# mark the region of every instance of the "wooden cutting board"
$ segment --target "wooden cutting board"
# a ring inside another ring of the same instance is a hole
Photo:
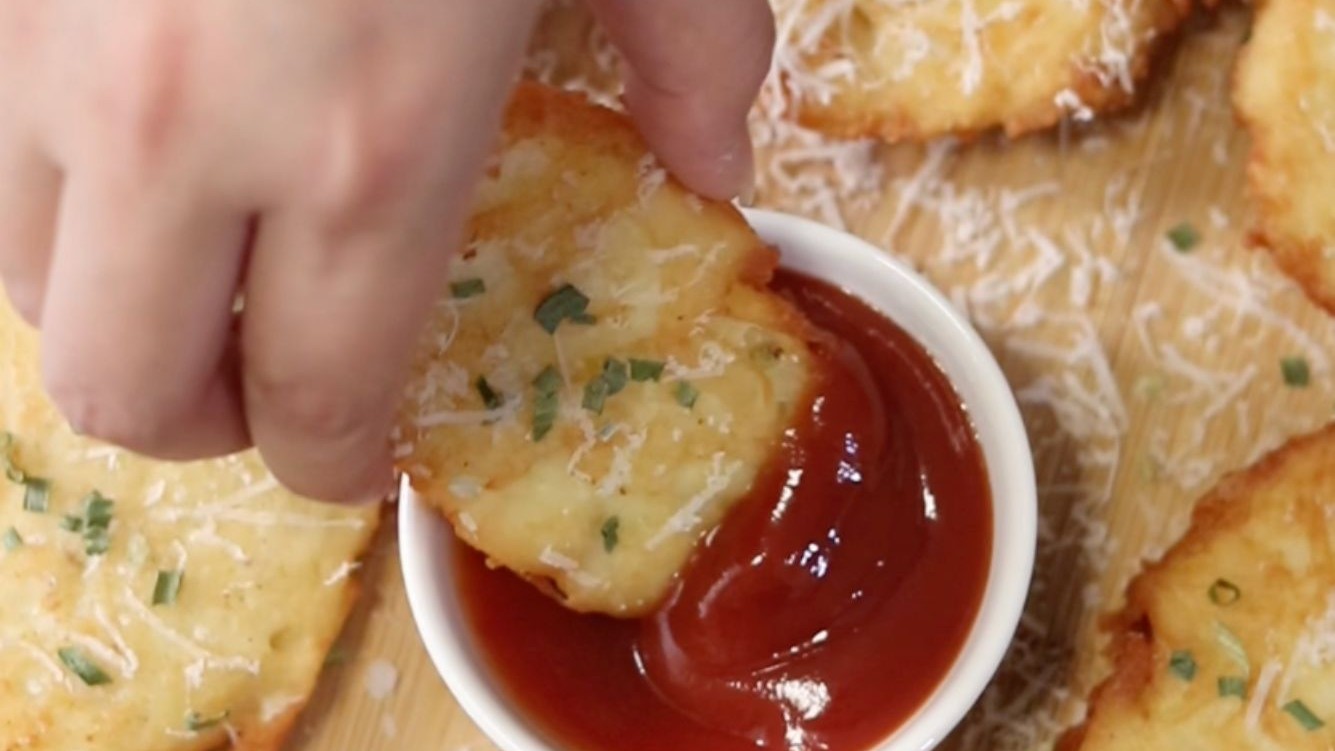
[[[1025,410],[1041,488],[1042,533],[1035,584],[1020,635],[1000,679],[946,749],[1036,749],[1081,712],[1080,696],[1101,673],[1096,616],[1118,605],[1121,591],[1144,557],[1157,555],[1181,533],[1193,501],[1219,477],[1294,434],[1314,429],[1335,415],[1335,323],[1303,299],[1262,254],[1244,247],[1252,217],[1245,195],[1246,135],[1235,125],[1228,98],[1233,58],[1250,22],[1244,10],[1195,19],[1180,45],[1164,54],[1143,107],[1119,118],[1008,143],[999,140],[881,149],[854,173],[829,174],[829,160],[792,153],[762,158],[762,203],[839,222],[918,266],[968,311],[1002,364]],[[493,748],[464,716],[433,670],[414,630],[397,564],[398,549],[392,522],[365,571],[366,601],[340,642],[347,662],[330,667],[292,748],[302,751],[489,751]],[[1286,387],[1278,363],[1291,355],[1307,358],[1313,372],[1307,389]],[[1164,234],[1182,222],[1194,227],[1201,240],[1189,253],[1177,252]],[[842,181],[844,191],[809,190]]]

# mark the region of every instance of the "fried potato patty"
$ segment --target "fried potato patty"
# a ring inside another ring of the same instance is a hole
[[[0,444],[5,472],[0,475],[0,751],[200,751],[225,747],[255,751],[279,749],[314,687],[326,655],[355,599],[354,570],[378,523],[377,509],[347,510],[297,498],[281,489],[252,453],[224,460],[174,464],[146,460],[74,435],[45,398],[38,375],[37,335],[21,323],[0,294]]]
[[[803,94],[798,110],[804,123],[838,136],[878,136],[886,140],[923,139],[945,134],[970,134],[1000,127],[1012,136],[1053,125],[1066,115],[1084,120],[1131,102],[1138,82],[1145,76],[1155,42],[1182,22],[1191,4],[1186,0],[777,0],[778,5],[804,5],[793,28],[803,76],[795,88]]]
[[[636,617],[655,607],[699,540],[744,496],[807,396],[811,362],[804,318],[764,287],[777,261],[733,207],[692,196],[657,166],[626,118],[572,95],[529,84],[520,87],[507,116],[502,145],[481,188],[466,250],[455,264],[419,357],[397,437],[400,465],[417,489],[449,518],[460,537],[502,565],[538,583],[573,609]]]
[[[1251,189],[1260,207],[1259,239],[1269,248],[1279,265],[1303,287],[1313,300],[1335,315],[1335,0],[1268,0],[1258,5],[1252,36],[1238,63],[1234,99],[1239,115],[1252,137],[1252,151],[1248,171]]]
[[[1126,609],[1113,620],[1113,674],[1093,695],[1088,722],[1058,744],[1061,751],[1242,751],[1329,751],[1335,744],[1335,431],[1335,426],[1296,440],[1249,469],[1226,479],[1199,503],[1188,533],[1159,561],[1130,584]]]

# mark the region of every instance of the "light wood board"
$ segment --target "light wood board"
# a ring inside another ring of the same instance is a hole
[[[905,146],[876,152],[883,191],[853,196],[844,215],[851,229],[910,260],[967,308],[1004,367],[1022,402],[1040,478],[1043,531],[1035,586],[1016,647],[997,685],[946,749],[1036,749],[1082,712],[1079,698],[1102,671],[1097,615],[1117,606],[1123,586],[1145,556],[1157,555],[1180,534],[1193,501],[1219,477],[1294,434],[1314,429],[1335,417],[1335,323],[1305,301],[1262,254],[1244,247],[1252,218],[1245,195],[1246,135],[1235,125],[1227,99],[1233,59],[1249,22],[1246,12],[1231,8],[1220,16],[1194,19],[1180,46],[1165,54],[1142,108],[1106,122],[1007,143],[989,138],[969,145]],[[392,529],[366,570],[367,601],[341,641],[349,661],[331,667],[292,747],[300,751],[489,751],[493,749],[456,706],[421,649],[405,599]],[[1306,356],[1314,369],[1307,389],[1286,388],[1278,362],[1291,354]],[[1163,238],[1167,228],[1188,221],[1203,239],[1188,255],[1175,252]],[[814,204],[786,194],[769,183],[760,203],[821,214]],[[389,668],[398,679],[392,693],[378,698],[367,689],[367,673]]]

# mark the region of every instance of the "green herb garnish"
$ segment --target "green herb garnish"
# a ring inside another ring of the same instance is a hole
[[[192,732],[200,732],[211,729],[220,725],[228,719],[230,715],[230,711],[225,711],[213,717],[204,717],[194,711],[190,711],[187,715],[185,723],[187,729]]]
[[[101,668],[86,657],[78,649],[71,647],[66,647],[58,650],[57,654],[62,663],[88,686],[93,687],[111,683],[111,679]]]
[[[535,310],[534,318],[546,332],[553,335],[563,320],[570,319],[578,323],[592,323],[586,319],[590,299],[571,284],[565,284],[544,298]]]
[[[1281,374],[1286,385],[1296,388],[1308,387],[1310,380],[1310,367],[1307,360],[1300,356],[1282,357],[1280,364]]]
[[[619,543],[619,532],[620,522],[619,517],[614,516],[607,519],[602,526],[600,531],[602,538],[605,552],[610,553],[616,548]]]
[[[77,533],[81,531],[84,523],[82,517],[66,514],[59,523],[60,528],[72,532]]]
[[[570,317],[571,322],[579,325],[590,326],[597,323],[597,317],[588,313],[581,313]]]
[[[179,570],[162,570],[158,572],[151,603],[155,606],[170,605],[176,602],[183,581],[184,571]]]
[[[1217,684],[1218,694],[1220,698],[1235,697],[1245,700],[1247,692],[1247,683],[1246,679],[1236,676],[1225,676],[1218,678]]]
[[[16,445],[16,440],[13,434],[8,432],[2,432],[0,436],[0,462],[3,466],[5,476],[11,482],[18,484],[25,484],[26,474],[12,461],[11,450]]]
[[[1167,238],[1178,252],[1185,253],[1189,252],[1199,243],[1200,235],[1190,223],[1182,222],[1170,229],[1166,234]]]
[[[1324,727],[1325,722],[1318,717],[1300,700],[1294,699],[1283,706],[1283,710],[1290,715],[1306,730],[1310,732]]]
[[[1237,602],[1241,597],[1241,590],[1237,585],[1228,580],[1221,578],[1215,581],[1210,587],[1208,591],[1208,595],[1210,600],[1213,604],[1225,607],[1229,606]]]
[[[92,490],[84,499],[84,526],[88,529],[97,529],[104,530],[108,529],[113,518],[115,502],[105,497],[98,490]]]
[[[1197,664],[1191,652],[1184,650],[1172,652],[1170,657],[1169,666],[1170,671],[1183,681],[1192,681],[1196,675],[1197,669]]]
[[[615,395],[624,389],[628,381],[628,371],[626,363],[615,358],[608,358],[605,362],[601,376],[608,386],[608,395]]]
[[[605,362],[602,372],[585,386],[582,407],[595,414],[601,414],[607,398],[618,393],[624,389],[629,379],[629,373],[626,363],[615,358],[608,358]]]
[[[638,382],[660,381],[665,368],[665,363],[661,361],[647,360],[629,358],[629,372],[631,380]]]
[[[562,381],[560,374],[553,366],[549,365],[536,377],[533,383],[535,391],[532,431],[532,440],[538,442],[552,429],[559,410],[559,391]]]
[[[23,539],[14,527],[11,527],[6,530],[0,543],[6,552],[11,552],[23,546]]]
[[[477,390],[481,398],[486,409],[491,410],[499,409],[503,404],[503,400],[500,394],[495,391],[488,382],[485,377],[479,376],[475,384]]]
[[[688,409],[693,408],[699,396],[699,391],[692,384],[684,380],[677,382],[674,388],[674,396],[678,404]]]
[[[451,283],[450,288],[452,296],[456,299],[466,299],[483,294],[486,290],[485,282],[480,278],[472,278]]]
[[[584,409],[597,415],[602,414],[609,391],[609,384],[603,377],[599,376],[590,381],[585,387],[581,405]]]
[[[36,513],[45,513],[49,507],[50,483],[47,479],[31,477],[26,477],[23,481],[24,488],[23,507],[25,511]]]
[[[105,554],[109,548],[109,528],[113,519],[115,503],[102,495],[99,491],[93,490],[85,497],[83,516],[79,524],[69,523],[68,528],[72,531],[82,530],[85,543],[85,552],[89,557]]]
[[[85,549],[85,554],[90,557],[103,555],[109,550],[110,544],[109,536],[106,530],[98,529],[89,529],[84,533]]]
[[[5,477],[11,482],[24,486],[23,509],[35,513],[45,513],[49,508],[50,480],[30,476],[13,461],[12,450],[16,443],[15,435],[4,431],[0,436],[0,463],[3,467]]]

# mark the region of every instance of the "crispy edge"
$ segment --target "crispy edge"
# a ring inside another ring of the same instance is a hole
[[[1247,131],[1252,142],[1246,171],[1248,190],[1258,209],[1258,222],[1248,235],[1247,243],[1250,247],[1267,252],[1283,272],[1296,282],[1310,300],[1331,315],[1335,315],[1335,279],[1327,280],[1322,271],[1320,258],[1325,248],[1317,240],[1286,237],[1275,229],[1273,218],[1281,213],[1287,201],[1268,188],[1275,182],[1274,153],[1276,140],[1283,136],[1266,127],[1261,119],[1252,116],[1244,102],[1243,70],[1254,64],[1255,47],[1248,45],[1241,50],[1233,71],[1231,87],[1236,121]],[[1259,15],[1269,11],[1263,3],[1255,12]],[[1260,21],[1259,17],[1252,20],[1253,29]]]
[[[1253,511],[1242,501],[1287,469],[1290,456],[1315,445],[1335,442],[1335,422],[1315,432],[1295,438],[1252,465],[1226,476],[1197,503],[1188,532],[1159,560],[1148,564],[1128,586],[1126,603],[1121,611],[1105,619],[1101,628],[1112,635],[1106,652],[1112,664],[1112,673],[1092,691],[1089,702],[1089,714],[1082,723],[1066,731],[1057,742],[1054,751],[1080,751],[1089,728],[1105,707],[1130,703],[1151,683],[1153,669],[1154,628],[1148,614],[1149,592],[1156,582],[1177,559],[1194,553],[1209,545],[1218,537],[1246,523]]]
[[[216,745],[213,751],[281,751],[296,728],[297,722],[309,704],[325,672],[323,664],[303,689],[303,699],[285,710],[267,724],[256,718],[256,723],[236,728],[239,743],[233,746],[229,738]],[[361,600],[367,588],[364,573],[365,567],[361,567],[348,578],[338,615],[339,628],[330,632],[328,637],[321,645],[321,652],[327,656],[342,634],[355,607]],[[365,540],[355,560],[362,561],[371,553],[385,518],[388,504],[382,502],[378,514],[371,517]]]
[[[846,109],[830,105],[800,104],[796,110],[799,123],[833,137],[850,139],[877,138],[888,143],[904,141],[922,141],[949,135],[972,141],[999,129],[1010,139],[1054,127],[1070,113],[1054,101],[1054,96],[1030,105],[1009,116],[986,118],[991,121],[980,125],[961,125],[938,128],[923,128],[905,107],[893,113],[873,114],[863,111],[851,115]],[[1138,101],[1142,83],[1148,78],[1155,57],[1190,14],[1193,0],[1174,0],[1164,4],[1148,30],[1152,38],[1136,47],[1128,66],[1134,90],[1129,92],[1113,82],[1104,84],[1095,73],[1075,64],[1071,65],[1068,86],[1088,109],[1098,114],[1110,114],[1131,106]],[[1208,0],[1211,7],[1218,0]]]

